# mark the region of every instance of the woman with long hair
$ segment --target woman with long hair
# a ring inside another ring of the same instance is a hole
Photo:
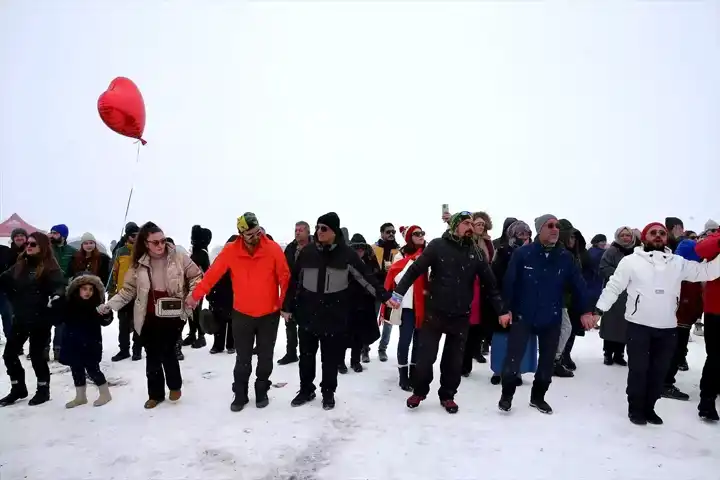
[[[31,361],[37,380],[37,392],[30,401],[29,405],[37,405],[47,402],[50,398],[49,386],[50,378],[50,371],[43,352],[49,343],[53,317],[50,307],[50,299],[63,295],[66,282],[63,273],[54,257],[49,238],[40,232],[36,232],[29,235],[24,252],[20,254],[16,263],[13,267],[0,275],[0,289],[8,295],[13,308],[13,323],[11,333],[4,351],[3,357],[11,383],[11,392],[0,401],[0,406],[7,406],[27,397],[28,393],[25,381],[25,372],[18,357],[25,342],[29,340]]]
[[[412,382],[414,373],[419,331],[424,317],[425,305],[425,298],[424,293],[426,289],[427,275],[421,275],[413,284],[403,298],[400,329],[397,352],[399,379],[399,385],[402,390],[409,392],[413,390]],[[386,276],[385,287],[388,291],[392,291],[402,278],[407,270],[420,255],[426,246],[425,233],[419,226],[415,225],[405,228],[401,226],[400,231],[404,238],[406,243],[400,250]],[[380,318],[389,318],[389,309],[384,306]]]
[[[113,310],[117,311],[134,300],[134,326],[146,350],[146,371],[148,386],[148,399],[144,405],[146,409],[154,408],[165,399],[165,384],[170,391],[168,399],[175,402],[181,398],[182,379],[179,362],[174,349],[186,320],[193,312],[185,308],[185,299],[201,280],[202,272],[188,255],[177,252],[160,228],[151,221],[142,226],[135,243],[131,265],[125,277],[125,284],[106,304],[99,307],[101,314]]]
[[[68,268],[67,277],[71,279],[83,272],[90,273],[95,276],[99,277],[105,286],[108,282],[111,271],[111,261],[110,257],[99,250],[95,237],[90,233],[85,232],[81,238],[81,247],[73,257]]]

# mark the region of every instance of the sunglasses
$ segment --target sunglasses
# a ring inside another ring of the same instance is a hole
[[[136,233],[132,234],[130,234],[129,233],[128,238],[136,238],[138,234]]]
[[[38,247],[38,244],[36,242],[32,241],[28,241],[26,244],[27,247],[31,247],[33,248]]]
[[[166,239],[162,239],[158,240],[151,240],[153,241],[148,240],[148,243],[152,245],[157,247],[158,246],[164,245],[168,242],[167,241]]]
[[[655,236],[666,237],[667,235],[667,231],[661,229],[659,230],[652,229],[654,230],[651,230],[647,233],[651,236]]]
[[[425,232],[423,231],[416,231],[412,233],[413,238],[414,237],[423,237],[425,236]]]
[[[558,230],[560,229],[560,225],[558,223],[554,223],[551,222],[547,223],[546,224],[547,228],[553,230],[558,229]]]
[[[325,233],[329,231],[330,229],[330,228],[324,225],[318,225],[315,227],[315,231],[318,232],[318,231],[321,232]]]
[[[396,230],[392,229],[394,230],[386,230],[384,233],[387,235],[394,235],[396,232]]]

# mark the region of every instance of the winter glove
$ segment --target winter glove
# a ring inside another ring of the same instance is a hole
[[[55,296],[48,297],[48,301],[47,308],[52,308],[53,306],[53,302],[54,302],[60,298],[60,296],[58,295],[53,295]]]

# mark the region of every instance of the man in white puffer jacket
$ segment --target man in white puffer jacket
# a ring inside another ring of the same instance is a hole
[[[628,295],[625,317],[628,322],[627,333],[628,375],[627,385],[628,415],[631,422],[640,425],[649,423],[657,425],[664,423],[655,412],[655,404],[661,395],[664,377],[668,371],[675,347],[677,319],[675,313],[678,307],[682,281],[697,282],[710,281],[720,277],[720,256],[708,263],[691,262],[671,253],[667,247],[668,233],[663,224],[655,222],[648,225],[642,231],[641,240],[643,245],[621,260],[615,272],[608,281],[597,303],[595,314],[600,315],[609,310],[623,291],[627,290]]]

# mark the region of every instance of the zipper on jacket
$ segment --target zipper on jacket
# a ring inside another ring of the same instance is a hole
[[[639,293],[635,301],[635,306],[634,310],[631,315],[635,315],[636,311],[637,313],[640,297]]]

